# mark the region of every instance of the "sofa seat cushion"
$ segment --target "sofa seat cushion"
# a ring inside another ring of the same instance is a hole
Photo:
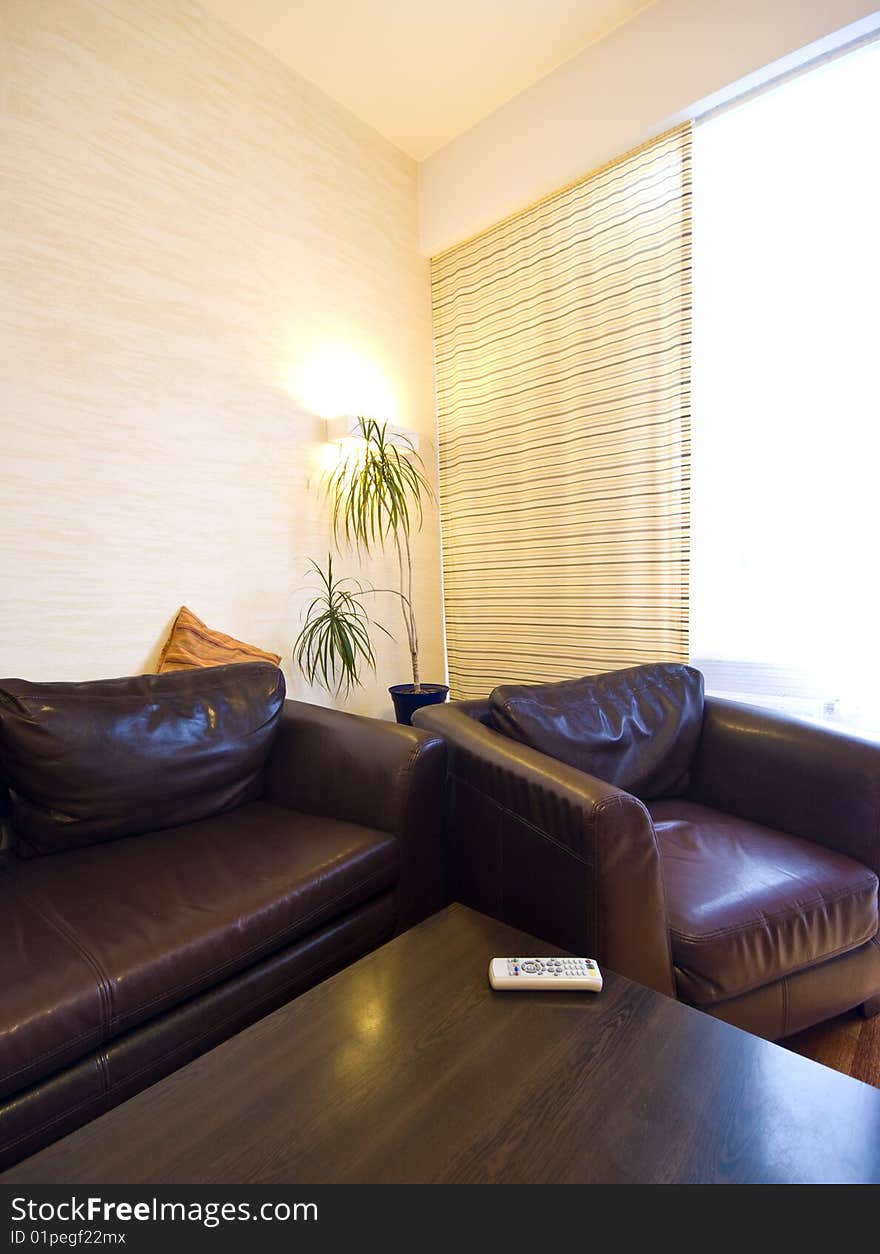
[[[14,1092],[124,1032],[220,982],[391,886],[397,880],[397,841],[390,835],[344,822],[319,818],[259,801],[208,820],[41,859],[15,862],[0,878],[0,1095]]]
[[[878,932],[877,877],[868,867],[816,844],[733,817],[695,803],[669,800],[649,804],[660,848],[678,992],[683,999],[697,1005],[711,1005],[762,986],[862,945]]]

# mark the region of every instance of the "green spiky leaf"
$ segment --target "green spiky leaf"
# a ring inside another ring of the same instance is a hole
[[[347,695],[353,687],[362,686],[360,676],[362,668],[366,667],[375,672],[376,659],[369,632],[371,625],[390,635],[381,624],[372,623],[360,599],[373,590],[353,578],[338,578],[334,575],[332,554],[328,554],[326,570],[313,560],[308,563],[319,581],[317,593],[306,609],[302,628],[293,646],[293,660],[311,684],[316,684],[337,695]]]
[[[367,553],[393,539],[410,535],[423,524],[423,501],[433,499],[433,492],[424,472],[424,465],[407,437],[398,435],[396,444],[388,435],[387,425],[371,418],[358,417],[360,441],[329,476],[327,486],[335,537]]]

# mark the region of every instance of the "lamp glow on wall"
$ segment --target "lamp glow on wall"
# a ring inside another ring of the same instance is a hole
[[[289,368],[288,388],[297,398],[303,410],[330,421],[336,416],[358,413],[395,421],[400,413],[392,381],[377,355],[364,353],[339,341],[318,344],[306,349],[298,362]]]
[[[333,520],[332,541],[348,544],[365,556],[387,548],[398,560],[399,589],[380,588],[374,591],[392,593],[403,619],[413,682],[390,686],[397,720],[409,724],[414,708],[446,699],[447,685],[420,680],[418,636],[413,605],[414,570],[411,537],[422,526],[423,506],[435,497],[418,454],[418,433],[395,423],[401,412],[388,374],[381,367],[381,353],[363,356],[343,342],[314,344],[309,352],[299,345],[295,361],[285,371],[286,388],[298,398],[300,410],[320,421],[318,439],[312,447]],[[371,589],[349,576],[339,575],[330,551],[325,562],[311,562],[315,595],[305,611],[302,628],[293,646],[294,661],[309,682],[343,698],[361,683],[360,672],[376,669],[376,657],[370,637],[372,629],[388,630],[372,620],[360,598]],[[357,471],[372,466],[364,475]]]

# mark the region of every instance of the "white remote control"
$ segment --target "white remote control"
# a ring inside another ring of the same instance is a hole
[[[489,980],[494,989],[602,991],[603,983],[602,975],[595,960],[575,957],[561,957],[523,958],[493,958],[489,965]]]

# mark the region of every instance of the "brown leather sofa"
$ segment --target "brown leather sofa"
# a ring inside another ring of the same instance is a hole
[[[869,1015],[880,1010],[877,874],[880,870],[880,745],[763,710],[702,696],[702,677],[688,667],[641,667],[572,683],[497,690],[490,700],[463,702],[421,710],[414,721],[445,738],[449,749],[450,894],[463,902],[569,950],[596,958],[613,970],[763,1037],[779,1039],[858,1005]],[[604,778],[578,768],[593,762]],[[638,781],[634,790],[619,786],[623,777]]]
[[[9,1165],[125,1099],[427,915],[443,904],[441,822],[446,751],[440,738],[422,731],[285,700],[283,678],[277,668],[260,663],[83,684],[0,683],[0,759],[14,846],[0,872],[0,1167]]]

